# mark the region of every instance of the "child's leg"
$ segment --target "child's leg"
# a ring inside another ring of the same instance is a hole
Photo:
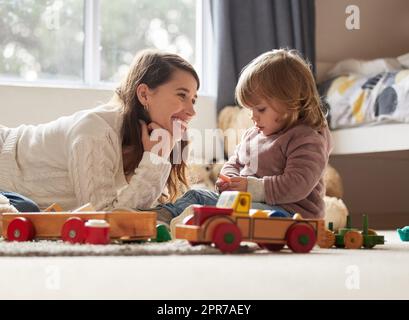
[[[0,193],[4,196],[9,199],[10,204],[14,206],[19,212],[38,212],[41,210],[40,209],[36,203],[30,199],[24,196],[17,193],[0,191]]]
[[[292,217],[294,214],[290,212],[286,211],[286,210],[279,206],[271,206],[265,203],[259,202],[253,202],[251,206],[252,209],[268,210],[277,211],[271,216],[282,217]]]
[[[193,204],[204,205],[215,206],[217,202],[219,197],[218,193],[202,189],[193,189],[188,191],[180,198],[174,203],[169,203],[160,205],[157,207],[164,208],[171,213],[173,217],[180,215],[187,207]]]

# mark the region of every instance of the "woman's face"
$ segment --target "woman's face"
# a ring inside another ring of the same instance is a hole
[[[170,80],[154,89],[151,89],[146,86],[146,92],[144,96],[145,102],[140,101],[148,107],[148,111],[152,121],[173,134],[175,127],[181,128],[182,132],[186,131],[187,128],[190,121],[195,114],[194,107],[197,97],[197,82],[193,75],[186,71],[177,69],[179,70],[174,71]]]

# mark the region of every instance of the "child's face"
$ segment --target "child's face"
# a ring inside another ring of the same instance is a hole
[[[285,110],[286,106],[282,103],[274,99],[272,101],[268,101],[261,99],[253,106],[249,108],[251,112],[251,118],[258,129],[266,136],[271,135],[279,131],[284,127],[283,115],[274,110]]]

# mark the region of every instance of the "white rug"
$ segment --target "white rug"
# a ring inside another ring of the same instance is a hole
[[[177,240],[160,243],[151,242],[101,245],[77,244],[71,244],[60,241],[46,241],[46,240],[30,242],[8,242],[0,237],[0,256],[6,257],[7,256],[75,256],[127,256],[150,255],[186,255],[209,254],[221,254],[219,250],[213,247],[206,245],[191,246],[186,240]],[[252,244],[241,246],[237,253],[250,253],[259,248]]]

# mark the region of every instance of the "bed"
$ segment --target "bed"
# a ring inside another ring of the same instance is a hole
[[[346,60],[339,63],[327,72],[319,86],[320,92],[327,102],[329,107],[328,117],[334,142],[334,148],[329,161],[339,172],[343,179],[345,193],[344,200],[354,220],[364,213],[369,214],[372,228],[395,228],[407,224],[409,211],[409,199],[406,194],[409,187],[409,53],[396,58],[369,60],[371,61]]]
[[[319,84],[320,93],[324,98],[329,109],[328,118],[335,142],[334,154],[350,154],[409,150],[409,123],[409,53],[396,58],[380,59],[365,61],[349,59],[336,64],[326,75],[326,80]]]

